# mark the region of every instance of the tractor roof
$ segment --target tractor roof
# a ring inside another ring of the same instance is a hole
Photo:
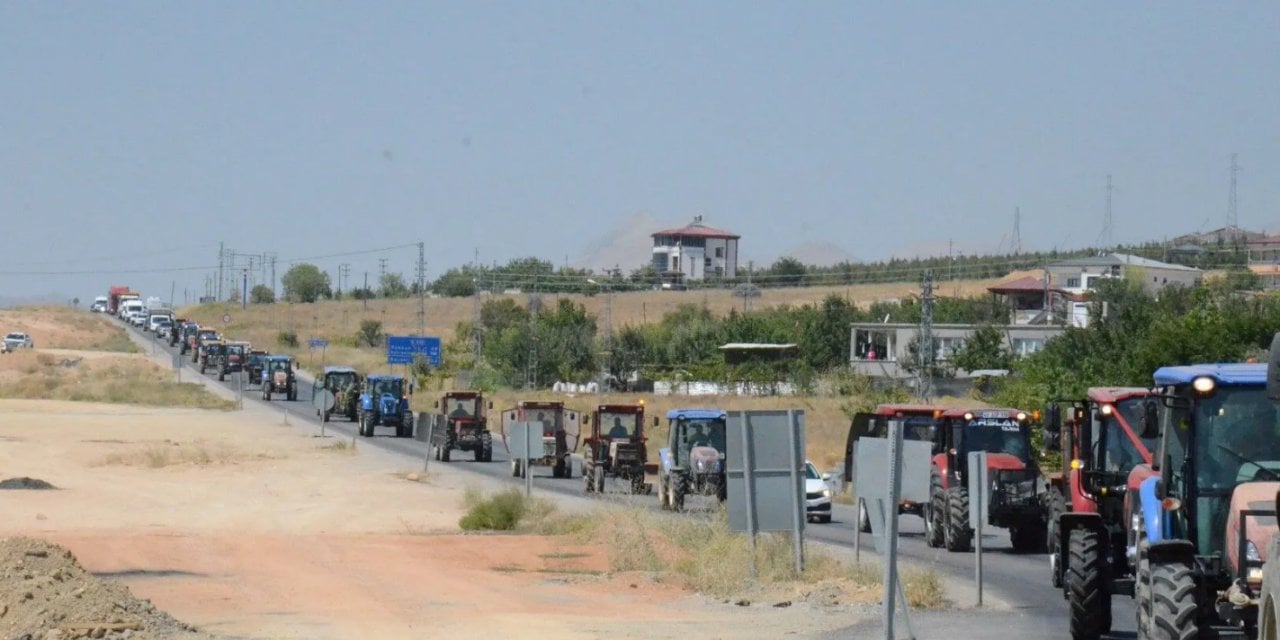
[[[1088,390],[1088,398],[1093,401],[1099,403],[1113,403],[1130,399],[1147,397],[1151,393],[1149,389],[1140,387],[1093,387]]]
[[[929,405],[903,404],[882,404],[875,408],[874,414],[882,416],[893,416],[901,414],[931,415],[936,411],[943,411],[941,407]]]
[[[366,376],[366,380],[370,382],[375,382],[384,380],[397,381],[403,381],[404,379],[402,375],[382,374],[370,375]]]
[[[519,401],[519,407],[523,409],[549,409],[558,410],[564,408],[564,403],[557,401]]]
[[[726,419],[727,414],[724,410],[716,409],[673,409],[668,412],[667,417],[668,420],[688,419],[693,420],[721,420]]]
[[[1223,363],[1166,367],[1158,368],[1154,375],[1155,384],[1160,386],[1189,384],[1197,377],[1212,377],[1218,384],[1228,386],[1265,386],[1267,377],[1267,364]]]
[[[337,373],[356,373],[355,369],[349,366],[337,365],[324,366],[324,374]]]
[[[476,391],[455,390],[451,391],[446,391],[444,395],[445,398],[451,398],[468,399],[477,398],[482,396],[482,392]]]
[[[272,361],[289,361],[293,359],[289,356],[283,355],[268,355],[265,360]]]
[[[597,411],[609,413],[633,413],[638,414],[644,412],[644,403],[638,404],[605,404],[597,406]]]
[[[988,407],[986,408],[960,409],[948,409],[944,411],[944,417],[951,418],[961,418],[967,413],[971,413],[980,415],[984,413],[1002,413],[1006,414],[1029,413],[1019,409],[1013,408],[1002,408]]]

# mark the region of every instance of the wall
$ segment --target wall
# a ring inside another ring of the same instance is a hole
[[[919,332],[919,325],[907,324],[856,323],[851,328],[851,342],[850,365],[855,372],[878,377],[909,377],[904,365],[910,356],[909,347]],[[998,326],[1005,338],[1006,348],[1018,355],[1026,355],[1037,341],[1043,347],[1043,342],[1064,332],[1064,327],[1039,325]],[[865,360],[859,357],[854,350],[858,341],[859,331],[885,332],[891,334],[892,351],[889,359]],[[960,344],[978,329],[979,325],[934,325],[933,330],[934,342]],[[945,362],[948,354],[939,353],[936,358]]]

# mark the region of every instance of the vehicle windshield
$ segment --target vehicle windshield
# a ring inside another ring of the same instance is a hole
[[[289,360],[274,360],[269,363],[269,367],[271,371],[289,371]]]
[[[1196,430],[1195,463],[1198,470],[1196,483],[1203,489],[1230,489],[1242,482],[1257,480],[1280,481],[1280,425],[1277,421],[1277,404],[1267,399],[1264,388],[1236,388],[1226,387],[1218,390],[1213,396],[1199,400],[1195,409]]]
[[[401,396],[402,380],[398,379],[380,379],[375,381],[372,390],[374,396],[379,397],[388,394],[397,397]]]
[[[612,412],[601,412],[599,420],[601,435],[607,438],[615,438],[624,439],[632,437],[636,434],[641,416],[637,414]]]
[[[721,419],[681,419],[678,424],[677,434],[683,450],[688,451],[695,447],[713,447],[721,452],[725,452],[725,421]]]
[[[22,334],[18,333],[11,333],[6,336],[6,339],[23,339],[26,337]]]
[[[805,477],[812,480],[817,479],[821,479],[821,475],[816,468],[811,462],[806,461],[805,468]]]
[[[1134,397],[1117,402],[1116,407],[1120,416],[1134,434],[1140,434],[1142,429],[1143,402],[1147,398]],[[1139,438],[1148,451],[1154,451],[1158,448],[1159,438],[1158,434],[1157,436]]]
[[[967,423],[963,433],[963,448],[965,452],[984,451],[990,453],[1003,453],[1012,455],[1025,461],[1028,454],[1028,434],[1025,427],[1012,418],[977,418]]]
[[[331,390],[344,390],[353,387],[356,382],[356,376],[355,372],[333,372],[328,375],[328,385]]]
[[[450,418],[473,418],[476,414],[477,398],[448,398],[445,403]]]
[[[199,338],[203,340],[208,339],[216,339],[218,335],[216,331],[204,330],[199,333]]]
[[[241,345],[230,345],[226,347],[228,353],[234,355],[244,355],[244,347]]]

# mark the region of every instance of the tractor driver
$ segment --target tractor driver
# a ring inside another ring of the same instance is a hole
[[[455,409],[451,412],[450,417],[455,418],[465,418],[470,417],[470,413],[467,409],[462,401],[457,401],[455,405]]]
[[[628,438],[629,433],[625,426],[622,424],[620,416],[615,416],[613,420],[613,425],[610,430],[608,436],[610,438]]]
[[[695,422],[693,425],[693,430],[686,439],[691,449],[695,447],[702,447],[709,446],[710,442],[702,422]]]

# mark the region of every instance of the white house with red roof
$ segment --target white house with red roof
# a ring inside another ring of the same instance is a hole
[[[664,230],[653,233],[652,265],[665,282],[678,283],[691,280],[734,278],[737,273],[739,235],[705,225],[701,216],[696,216],[689,225],[679,228]]]

